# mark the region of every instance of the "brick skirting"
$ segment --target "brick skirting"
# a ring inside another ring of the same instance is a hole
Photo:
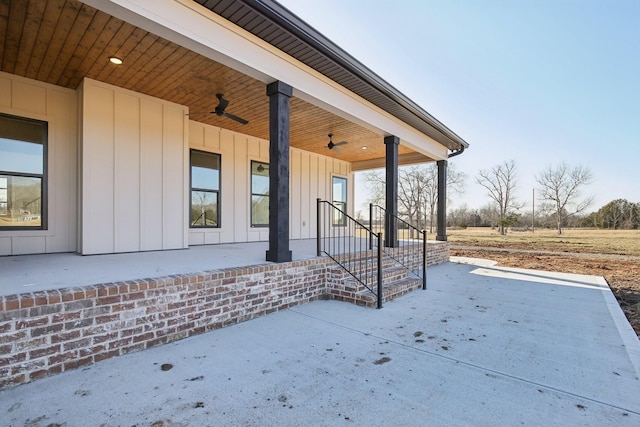
[[[163,344],[237,323],[321,298],[333,298],[328,287],[327,270],[334,265],[329,258],[316,258],[309,260],[226,269],[209,272],[169,276],[160,278],[136,280],[5,296],[0,298],[0,388],[26,383],[42,377],[91,364],[109,358]],[[428,266],[449,261],[449,246],[447,242],[428,242]]]

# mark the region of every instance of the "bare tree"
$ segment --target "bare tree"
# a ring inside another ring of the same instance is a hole
[[[405,216],[407,220],[418,228],[422,228],[429,221],[429,230],[432,234],[438,199],[437,165],[433,163],[426,165],[400,167],[398,175],[398,206],[399,214]],[[384,206],[385,194],[385,178],[382,171],[370,171],[364,175],[364,181],[368,184],[371,194],[369,202]],[[451,163],[447,169],[447,187],[450,193],[463,193],[465,174],[457,171]]]
[[[558,234],[562,234],[563,221],[567,217],[581,212],[591,205],[593,197],[588,197],[581,200],[581,191],[582,187],[592,182],[592,172],[588,167],[580,166],[581,165],[571,168],[564,162],[554,167],[550,166],[542,170],[540,174],[535,176],[537,183],[541,186],[540,195],[541,199],[554,203],[554,213],[557,225]]]
[[[499,214],[496,208],[495,203],[488,203],[480,208],[479,213],[481,220],[481,226],[489,226],[493,227],[498,225],[499,219],[498,220]]]
[[[420,229],[420,221],[423,216],[424,208],[423,206],[425,193],[423,186],[424,176],[423,172],[419,166],[409,166],[411,167],[401,168],[398,172],[398,210],[399,214],[406,216],[409,223]]]
[[[380,206],[384,206],[385,198],[385,179],[384,172],[379,170],[373,170],[367,172],[363,174],[363,179],[367,186],[369,192],[368,203],[372,203]]]
[[[448,226],[463,227],[467,227],[473,225],[474,219],[474,212],[469,209],[466,203],[465,203],[460,206],[454,209],[449,210],[447,214],[447,220]]]
[[[516,165],[514,160],[508,160],[487,170],[480,170],[476,179],[477,183],[486,188],[490,197],[497,207],[498,211],[498,225],[501,234],[505,235],[505,228],[508,224],[508,217],[523,206],[517,202],[514,193],[517,184]]]
[[[434,223],[436,219],[436,213],[438,201],[438,171],[436,163],[431,163],[425,171],[425,178],[423,186],[425,190],[425,197],[427,202],[429,226],[429,233],[433,233]],[[447,190],[448,200],[453,193],[460,194],[464,194],[464,182],[467,175],[456,170],[453,163],[449,163],[447,169]]]
[[[616,199],[605,206],[601,209],[604,214],[603,220],[605,221],[609,228],[616,229],[621,228],[622,223],[625,218],[628,214],[629,208],[627,200],[621,199]]]
[[[625,227],[629,229],[636,229],[640,228],[640,203],[630,203],[630,208],[628,217],[626,222]]]

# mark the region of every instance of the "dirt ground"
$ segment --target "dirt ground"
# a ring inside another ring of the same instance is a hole
[[[451,248],[451,256],[459,256],[481,258],[495,260],[502,266],[514,267],[572,273],[603,276],[606,280],[614,293],[623,311],[640,339],[640,262],[636,259],[614,259],[607,257],[569,255],[561,253],[551,254],[520,253],[507,250],[502,251],[477,249],[457,249]]]

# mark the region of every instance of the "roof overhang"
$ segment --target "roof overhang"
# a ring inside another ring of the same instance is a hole
[[[213,114],[194,116],[189,119],[268,140],[268,102],[265,85],[279,79],[295,88],[291,104],[291,147],[350,162],[354,170],[383,166],[385,154],[384,137],[394,135],[400,139],[399,156],[401,164],[447,159],[450,151],[458,151],[467,144],[414,103],[290,12],[274,1],[209,0],[203,5],[193,0],[83,0],[49,0],[45,3],[25,3],[20,0],[8,0],[8,6],[0,9],[0,48],[3,56],[0,71],[76,90],[85,77],[186,106],[191,111],[211,111],[216,104],[215,93],[223,93],[231,102],[229,112],[249,119],[250,123],[245,126]],[[340,153],[327,149],[328,133],[333,133],[335,141],[349,140]],[[108,61],[108,56],[122,56],[124,64],[116,67]]]
[[[356,59],[280,4],[271,0],[214,1],[209,0],[193,0],[211,10],[314,69],[397,118],[421,131],[450,150],[458,150],[468,148],[468,143],[414,102]]]

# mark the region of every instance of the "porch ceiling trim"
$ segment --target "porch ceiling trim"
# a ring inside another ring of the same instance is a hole
[[[351,167],[352,171],[360,171],[385,168],[386,164],[386,158],[377,158],[379,159],[364,160],[351,163]],[[398,165],[402,166],[414,164],[423,164],[434,160],[418,152],[410,153],[398,155]]]

